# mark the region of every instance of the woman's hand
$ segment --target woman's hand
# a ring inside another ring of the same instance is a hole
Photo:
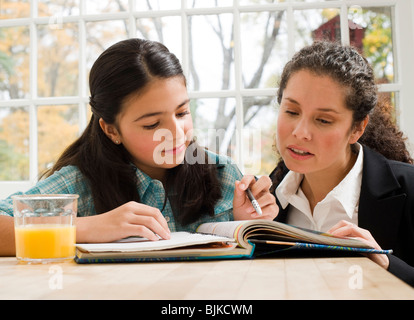
[[[278,207],[274,196],[269,191],[272,182],[268,176],[262,176],[256,181],[255,177],[251,175],[247,175],[242,178],[241,181],[236,181],[233,202],[233,210],[234,220],[240,220],[263,219],[272,220],[278,215]],[[262,211],[262,215],[259,215],[255,210],[245,191],[249,187],[253,195],[257,201]]]
[[[111,211],[98,215],[86,217],[80,217],[76,219],[77,235],[77,242],[109,242],[132,236],[139,236],[144,237],[150,240],[166,239],[170,239],[170,231],[168,227],[167,222],[159,210],[150,206],[131,201]]]
[[[335,236],[342,237],[353,237],[358,239],[372,247],[376,249],[381,250],[381,248],[375,240],[369,231],[361,228],[350,222],[343,220],[340,221],[327,232]],[[388,269],[389,264],[389,260],[386,254],[376,254],[370,253],[365,255],[378,264],[383,268]]]

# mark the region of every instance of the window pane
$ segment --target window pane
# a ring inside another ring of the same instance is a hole
[[[136,0],[136,7],[137,11],[159,10],[165,10],[180,9],[181,7],[181,0],[150,0],[148,1]]]
[[[89,71],[95,61],[102,52],[110,46],[114,44],[119,41],[126,39],[128,34],[128,22],[123,20],[113,20],[109,21],[104,21],[90,22],[86,23],[86,31],[87,41],[86,50],[87,62],[86,64]]]
[[[394,121],[395,122],[397,122],[397,120],[400,116],[399,111],[399,102],[398,100],[399,96],[399,92],[379,92],[379,100],[383,101],[385,105],[389,107],[388,110],[383,110],[383,111],[388,113]]]
[[[310,44],[315,40],[341,41],[340,16],[340,9],[312,9],[310,10],[294,10],[295,34],[295,50],[298,51],[303,47]]]
[[[162,18],[145,18],[137,19],[137,37],[160,42],[164,44],[172,52],[180,59],[182,55],[181,53],[182,49],[181,44],[181,17],[164,17]]]
[[[59,20],[60,17],[65,16],[75,15],[79,15],[79,4],[80,0],[38,0],[38,16],[52,16],[51,21],[52,24],[57,23],[53,19]],[[90,0],[86,1],[89,2]]]
[[[1,0],[0,3],[0,19],[8,19],[25,18],[30,17],[30,1],[28,0]]]
[[[287,0],[239,0],[240,5],[255,5],[259,4],[259,5],[275,3],[285,2]]]
[[[38,95],[42,97],[70,96],[77,95],[78,89],[78,62],[79,58],[78,37],[78,25],[75,23],[66,23],[56,27],[52,27],[52,25],[39,26],[38,32],[39,36],[38,49]]]
[[[202,8],[211,7],[219,7],[232,6],[233,4],[233,0],[187,0],[187,6],[190,8],[199,8],[204,7]]]
[[[274,12],[267,12],[247,13],[241,15],[241,45],[243,82],[244,88],[273,88],[277,86],[278,79],[288,58],[286,16],[284,11],[276,11]]]
[[[79,118],[77,105],[70,105],[66,106],[42,106],[38,107],[38,166],[39,174],[54,164],[60,155],[78,136],[79,131],[78,118]]]
[[[234,56],[233,35],[232,30],[233,18],[231,14],[221,14],[217,15],[213,15],[195,16],[189,17],[189,33],[190,31],[189,42],[190,51],[189,58],[190,73],[189,82],[189,88],[193,90],[225,90],[234,88],[234,66],[233,62]]]
[[[245,124],[243,145],[244,149],[243,156],[244,160],[245,174],[267,175],[276,167],[277,158],[275,148],[275,140],[277,117],[277,110],[273,103],[274,96],[266,97],[259,97],[246,97],[243,99],[244,115]]]
[[[29,172],[29,116],[28,107],[20,107],[18,108],[0,108],[0,180],[13,181],[28,180],[30,175]]]
[[[333,0],[292,0],[292,2],[320,2],[331,1]]]
[[[234,147],[235,145],[234,137],[235,125],[235,98],[227,98],[213,99],[197,99],[191,100],[191,111],[193,119],[194,134],[197,138],[197,142],[201,145],[216,153],[225,154],[235,159],[236,156]]]
[[[27,26],[22,26],[18,27],[14,27],[0,28],[0,99],[3,100],[26,98],[29,96],[30,89],[29,88],[29,46],[30,41],[29,36],[29,30]]]
[[[106,1],[98,0],[84,0],[86,4],[86,10],[88,14],[110,13],[115,12],[119,12],[128,11],[129,9],[128,0],[104,0]]]
[[[363,49],[363,53],[374,68],[375,75],[379,83],[387,83],[397,81],[396,76],[394,62],[393,42],[392,35],[393,32],[392,27],[393,23],[392,18],[392,11],[390,7],[381,7],[369,8],[351,7],[349,10],[349,16],[356,22],[355,31],[363,31],[362,38],[352,39],[351,37],[351,41],[357,41]]]

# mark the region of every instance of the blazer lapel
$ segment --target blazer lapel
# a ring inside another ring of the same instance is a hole
[[[359,207],[358,218],[358,225],[370,231],[374,238],[382,248],[386,249],[393,248],[397,239],[398,230],[400,223],[406,196],[406,194],[401,192],[401,188],[399,183],[393,173],[386,158],[374,152],[368,148],[364,147],[364,157],[363,174]]]

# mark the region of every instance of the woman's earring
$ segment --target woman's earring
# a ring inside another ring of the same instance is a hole
[[[117,140],[115,140],[115,144],[117,144],[117,145],[121,143]]]

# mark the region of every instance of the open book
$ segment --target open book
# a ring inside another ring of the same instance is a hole
[[[296,227],[275,221],[261,220],[247,220],[245,221],[236,221],[205,223],[199,226],[196,233],[176,232],[171,234],[171,239],[167,240],[151,241],[144,238],[134,237],[115,242],[105,243],[77,244],[75,262],[80,263],[138,261],[192,260],[197,259],[215,259],[248,258],[253,257],[256,248],[267,248],[271,251],[287,249],[293,249],[345,250],[349,251],[373,253],[391,253],[391,250],[377,250],[356,239],[348,238],[339,238],[328,234]]]

